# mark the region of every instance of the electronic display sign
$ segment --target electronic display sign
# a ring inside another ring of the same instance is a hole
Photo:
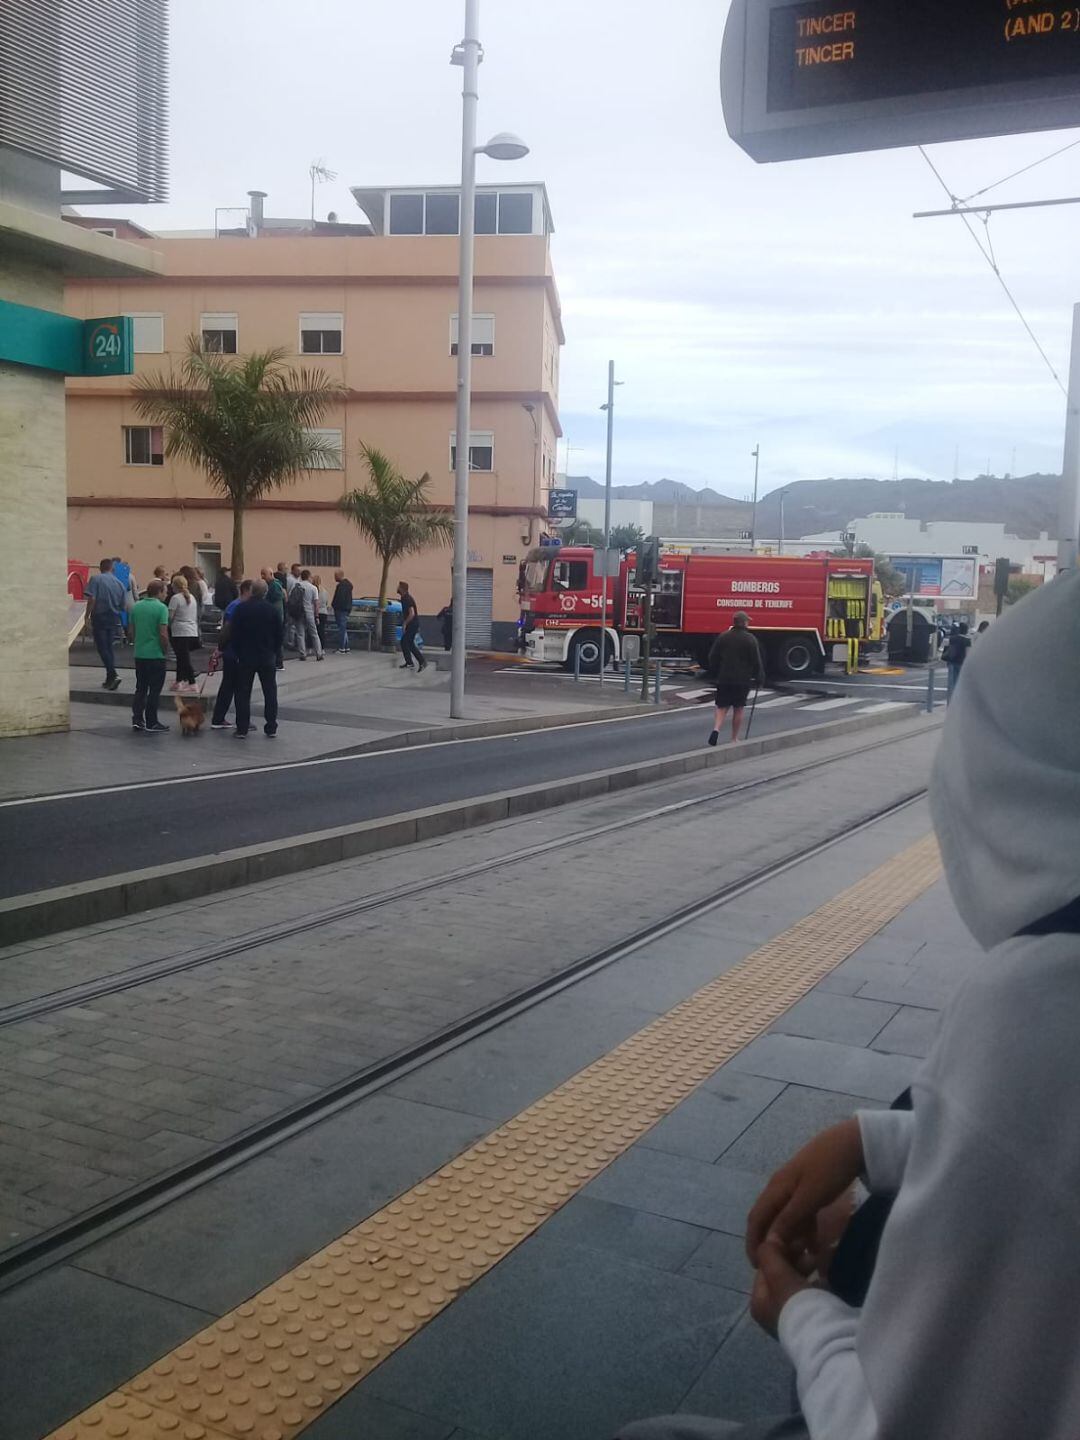
[[[1021,0],[868,0],[834,3],[825,0],[733,0],[725,33],[721,72],[722,99],[729,132],[756,160],[776,160],[1070,126],[1080,123],[1080,7]]]

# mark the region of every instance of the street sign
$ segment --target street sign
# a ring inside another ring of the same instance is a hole
[[[548,494],[548,519],[576,519],[577,511],[578,491],[569,489],[551,489]]]
[[[1040,7],[1031,0],[918,0],[810,0],[733,0],[725,29],[721,63],[721,93],[726,124],[732,138],[757,161],[773,161],[1080,125],[1080,10]]]
[[[83,321],[82,374],[88,376],[129,375],[134,371],[133,322],[131,316],[112,316]]]
[[[0,300],[0,360],[75,376],[127,375],[134,370],[133,323],[131,317],[119,316],[83,321],[60,313]]]

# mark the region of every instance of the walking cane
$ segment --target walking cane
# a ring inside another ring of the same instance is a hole
[[[753,699],[751,705],[751,712],[747,724],[744,736],[744,740],[749,738],[755,711],[760,685],[760,681],[755,687]]]

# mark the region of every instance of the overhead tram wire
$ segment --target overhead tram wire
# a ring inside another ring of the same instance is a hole
[[[957,201],[961,205],[968,206],[974,200],[986,194],[1011,180],[1020,176],[1072,149],[1080,145],[1080,139],[1071,142],[1007,175],[1001,179],[981,188],[962,200]]]
[[[1012,307],[1063,396],[1068,399],[1068,392],[1047,353],[1025,316],[1002,274],[993,253],[992,246],[988,249],[981,242],[966,213],[958,207],[964,204],[951,190],[924,148],[920,144],[917,148],[948,197],[979,251],[996,277]],[[987,244],[989,247],[989,217],[982,221],[987,228]]]

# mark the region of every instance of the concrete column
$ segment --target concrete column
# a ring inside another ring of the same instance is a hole
[[[2,520],[4,563],[0,571],[0,737],[67,729],[69,722],[69,687],[67,641],[67,549],[65,391],[63,375],[0,362],[0,514]],[[8,255],[0,255],[0,298],[56,311],[63,310],[63,280],[56,272]]]

